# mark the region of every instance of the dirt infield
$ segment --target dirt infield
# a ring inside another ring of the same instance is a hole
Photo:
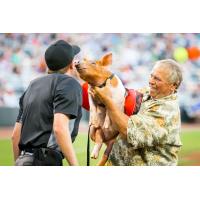
[[[6,127],[4,128],[0,128],[0,139],[6,139],[11,138],[12,132],[13,127]]]
[[[0,139],[6,139],[11,138],[13,127],[0,127]],[[200,124],[182,124],[182,130],[199,130],[200,132]],[[86,123],[81,123],[79,128],[79,132],[82,133],[87,133],[88,129],[88,124]]]
[[[194,152],[184,157],[184,160],[191,163],[192,166],[200,166],[200,152]]]
[[[7,139],[11,138],[13,129],[13,127],[0,127],[0,139]],[[82,133],[87,133],[88,129],[88,127],[87,123],[81,123],[79,128],[79,132]]]
[[[195,130],[199,130],[200,132],[200,123],[192,123],[188,124],[184,123],[183,125],[182,123],[182,130],[191,130],[191,131]]]

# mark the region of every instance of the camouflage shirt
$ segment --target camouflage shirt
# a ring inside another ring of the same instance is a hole
[[[178,158],[177,155],[181,147],[180,134],[181,125],[179,105],[178,106],[177,94],[173,94],[159,99],[152,99],[149,94],[149,89],[144,91],[143,92],[143,97],[141,105],[139,112],[135,115],[133,115],[129,118],[127,132],[127,137],[125,140],[120,134],[117,138],[114,144],[108,160],[107,165],[123,166],[154,165],[177,165]]]

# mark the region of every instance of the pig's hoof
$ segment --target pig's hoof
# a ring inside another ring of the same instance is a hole
[[[98,153],[97,152],[93,152],[91,155],[92,160],[93,159],[97,159],[98,157]]]

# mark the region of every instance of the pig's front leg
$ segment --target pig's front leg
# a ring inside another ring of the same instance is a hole
[[[103,142],[103,139],[104,135],[103,137],[103,132],[101,128],[100,128],[96,129],[96,130],[94,134],[95,138],[94,136],[95,140],[95,144],[91,154],[91,158],[96,159],[98,158],[100,150],[102,146]]]

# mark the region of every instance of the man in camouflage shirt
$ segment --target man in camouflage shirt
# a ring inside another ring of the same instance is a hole
[[[107,108],[111,119],[118,129],[120,134],[117,137],[110,154],[106,165],[122,166],[157,165],[177,165],[178,160],[178,156],[177,156],[181,146],[180,135],[181,126],[180,113],[177,96],[177,90],[182,80],[182,74],[179,65],[174,60],[168,59],[159,61],[158,61],[153,68],[149,82],[149,87],[140,91],[143,95],[140,109],[138,113],[129,117],[120,111],[112,101],[109,95],[110,95],[109,86],[102,88],[95,88],[93,91],[93,95],[101,101]]]

